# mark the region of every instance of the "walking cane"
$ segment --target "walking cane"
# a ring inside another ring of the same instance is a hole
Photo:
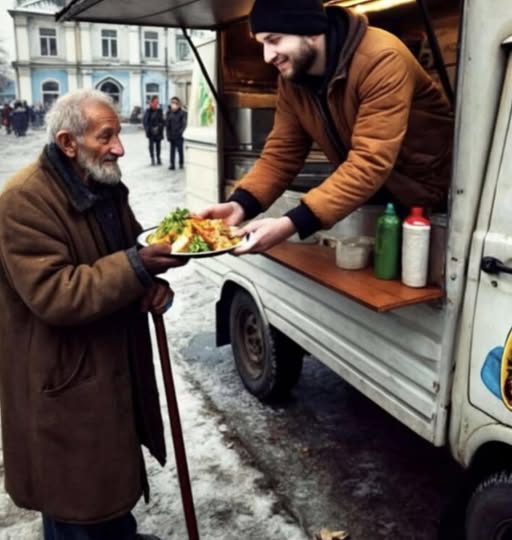
[[[186,456],[177,400],[175,390],[164,322],[163,315],[152,314],[156,333],[159,353],[162,369],[169,416],[174,447],[176,463],[185,517],[189,540],[199,540],[199,537]]]

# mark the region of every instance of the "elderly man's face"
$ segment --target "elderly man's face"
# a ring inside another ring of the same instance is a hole
[[[121,178],[121,172],[117,160],[124,155],[124,149],[119,137],[121,127],[117,114],[108,107],[102,104],[91,104],[85,108],[85,114],[88,119],[88,127],[84,135],[78,140],[77,159],[78,165],[98,182],[108,184],[117,184]]]
[[[264,61],[275,66],[283,77],[292,81],[297,80],[309,71],[315,62],[318,54],[309,39],[305,36],[275,33],[264,33],[262,32],[255,35],[257,41],[263,44],[264,50]]]

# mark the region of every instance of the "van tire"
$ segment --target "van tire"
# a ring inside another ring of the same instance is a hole
[[[500,472],[492,475],[478,485],[472,496],[467,507],[465,528],[466,532],[466,540],[499,540],[512,537],[512,472]]]
[[[230,325],[230,334],[235,364],[243,383],[247,390],[261,400],[269,400],[282,397],[288,394],[298,381],[302,370],[304,353],[301,347],[273,327],[265,323],[258,307],[252,297],[245,291],[236,291],[231,304],[229,321]]]

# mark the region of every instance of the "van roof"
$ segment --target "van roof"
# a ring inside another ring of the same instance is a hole
[[[208,0],[71,0],[56,16],[58,21],[69,21],[69,20],[150,26],[207,29],[217,29],[229,23],[247,17],[253,4],[253,0],[226,0],[222,1]]]

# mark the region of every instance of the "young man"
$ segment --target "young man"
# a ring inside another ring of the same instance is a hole
[[[99,90],[78,90],[58,99],[47,118],[49,142],[37,161],[15,174],[0,196],[0,398],[6,490],[18,506],[43,512],[44,540],[131,540],[156,537],[137,534],[136,523],[131,511],[141,495],[149,496],[141,445],[145,445],[162,465],[165,461],[165,447],[146,311],[162,312],[173,297],[168,284],[153,277],[183,262],[169,256],[168,246],[158,245],[137,249],[135,240],[141,229],[132,212],[117,160],[125,153],[119,137],[120,123],[113,101]]]
[[[166,133],[167,139],[170,143],[170,163],[169,170],[175,170],[175,161],[176,151],[178,152],[179,162],[179,167],[183,168],[184,164],[183,139],[183,134],[187,124],[187,113],[182,109],[181,100],[177,97],[172,97],[166,119]]]
[[[381,202],[392,201],[404,206],[419,205],[434,210],[443,209],[446,203],[450,172],[453,120],[448,103],[441,91],[400,40],[388,32],[368,26],[366,18],[339,7],[323,8],[320,0],[256,0],[250,18],[252,32],[263,47],[265,61],[275,66],[280,73],[274,125],[260,158],[252,169],[241,181],[229,202],[206,209],[202,214],[207,217],[220,217],[232,226],[254,217],[273,204],[300,171],[314,140],[337,168],[322,184],[305,195],[299,205],[281,218],[257,220],[244,227],[241,232],[252,232],[252,242],[241,252],[266,250],[297,232],[302,239],[322,228],[329,228],[377,194]]]
[[[159,105],[159,100],[157,96],[153,96],[151,100],[149,106],[146,110],[143,119],[143,124],[149,143],[149,151],[152,165],[156,164],[161,165],[161,142],[163,138],[164,120],[163,113]]]

